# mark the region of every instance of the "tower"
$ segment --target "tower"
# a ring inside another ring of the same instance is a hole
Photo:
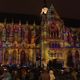
[[[47,31],[47,15],[48,9],[47,5],[46,0],[44,0],[44,1],[41,13],[42,20],[41,25],[41,60],[44,62],[46,62],[46,57],[47,45],[47,40],[46,42],[47,38],[47,34],[48,36]]]
[[[62,55],[63,57],[62,51],[64,51],[64,49],[60,47],[62,46],[63,47],[64,40],[63,42],[61,34],[61,29],[63,26],[63,21],[61,20],[54,7],[52,3],[49,9],[46,10],[48,10],[46,14],[43,13],[42,16],[42,22],[43,24],[41,26],[42,30],[41,28],[41,32],[42,42],[41,43],[42,47],[41,45],[42,51],[42,59],[44,59],[47,63],[49,60],[56,59],[61,59],[62,60],[63,59]]]

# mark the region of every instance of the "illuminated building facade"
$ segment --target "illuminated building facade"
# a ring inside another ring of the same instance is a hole
[[[13,22],[9,24],[4,22],[5,23],[0,23],[0,63],[3,64],[25,64],[30,63],[34,64],[38,62],[41,62],[41,64],[44,60],[47,64],[48,61],[53,59],[57,59],[65,64],[63,65],[66,66],[67,61],[67,57],[69,53],[69,51],[71,51],[74,58],[75,58],[75,54],[77,50],[79,55],[79,60],[80,58],[80,38],[79,36],[80,32],[80,28],[78,29],[70,28],[66,27],[55,10],[54,6],[52,4],[48,10],[47,8],[47,14],[46,11],[43,15],[44,9],[42,13],[41,12],[42,20],[41,25],[36,25],[35,23],[32,25],[27,24],[29,23],[23,24],[22,25],[20,21],[18,24],[14,23]],[[77,57],[74,62],[76,63],[78,57]]]
[[[78,59],[80,62],[80,37],[79,39],[80,30],[79,32],[80,28],[76,29],[69,27],[71,28],[66,27],[64,24],[64,23],[60,18],[55,9],[53,5],[52,4],[45,15],[43,12],[42,17],[42,22],[43,20],[42,24],[43,22],[42,27],[42,56],[43,60],[45,60],[47,62],[50,60],[56,59],[65,65],[64,66],[64,67],[68,67],[66,66],[68,59],[67,61],[68,55],[68,54],[72,55],[72,56],[74,59],[74,61],[73,59],[75,65],[76,61],[76,58],[75,58],[76,52],[77,50],[78,54]]]

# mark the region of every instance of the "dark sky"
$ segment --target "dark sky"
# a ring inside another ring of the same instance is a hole
[[[0,0],[0,13],[14,13],[27,14],[36,15],[40,15],[41,8],[43,4],[43,1],[42,3],[43,0]],[[80,19],[80,0],[52,0],[52,1],[56,10],[57,10],[58,14],[63,18],[69,18],[76,19]],[[50,5],[51,1],[51,0],[47,0],[48,6]]]

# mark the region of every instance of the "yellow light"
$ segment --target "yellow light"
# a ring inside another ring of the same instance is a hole
[[[42,8],[41,14],[44,14],[42,13],[47,14],[48,10],[48,9],[49,8],[46,7]]]

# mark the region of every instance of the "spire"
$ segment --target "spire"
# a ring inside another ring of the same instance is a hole
[[[47,7],[47,1],[45,0],[43,0],[43,7]]]
[[[34,20],[33,27],[33,31],[35,35],[35,30],[37,27],[35,22]]]
[[[26,21],[26,26],[28,26],[28,21]]]
[[[54,8],[53,4],[51,4],[50,9],[50,10],[54,10]]]
[[[12,20],[11,24],[13,25],[14,23],[13,17]]]
[[[21,25],[21,20],[19,20],[19,25]]]
[[[7,20],[5,17],[4,22],[5,25],[7,21]]]
[[[35,31],[36,25],[35,20],[33,24],[33,28]]]
[[[37,25],[36,24],[34,20],[33,26]]]
[[[55,9],[53,5],[52,3],[49,9],[47,14],[48,20],[50,20],[54,18],[59,19],[60,19],[60,18]]]
[[[48,10],[47,4],[46,0],[43,0],[43,4],[41,12],[41,14],[47,14]]]

